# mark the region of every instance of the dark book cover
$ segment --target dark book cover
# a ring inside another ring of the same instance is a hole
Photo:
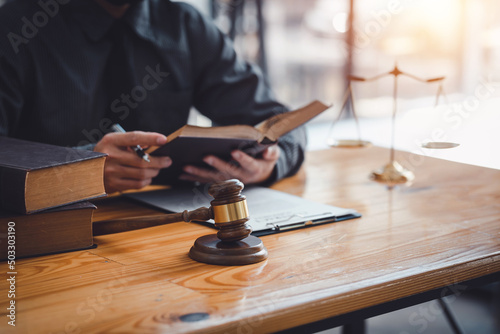
[[[176,184],[181,183],[178,179],[179,175],[183,173],[183,167],[187,165],[191,165],[209,169],[213,168],[203,162],[203,158],[209,155],[214,155],[226,161],[232,161],[231,152],[235,150],[240,150],[254,157],[258,157],[268,146],[272,144],[259,143],[255,140],[234,138],[194,137],[179,136],[174,140],[168,143],[152,153],[151,156],[169,156],[172,160],[172,165],[168,168],[162,171],[159,176],[155,179],[155,182],[165,184]]]
[[[28,141],[1,136],[0,137],[0,208],[27,214],[26,201],[26,196],[30,196],[27,187],[28,173],[51,168],[58,168],[56,177],[51,180],[45,181],[45,183],[63,183],[70,173],[66,173],[65,166],[77,164],[82,162],[100,158],[105,158],[106,154],[95,152]],[[81,200],[90,199],[88,198],[82,198],[64,202],[63,198],[56,206],[67,204]],[[47,197],[55,194],[47,192]],[[43,186],[42,181],[36,186]],[[95,197],[101,196],[106,194],[102,193]],[[85,174],[80,176],[84,178]]]
[[[87,201],[80,201],[82,202],[73,203],[66,205],[61,206],[54,208],[47,209],[41,212],[31,215],[24,215],[14,211],[10,211],[5,209],[0,209],[0,221],[7,219],[14,219],[17,217],[22,217],[22,219],[33,219],[29,217],[34,217],[39,216],[43,214],[47,214],[74,210],[87,209],[89,208],[94,209],[98,208],[93,204]]]
[[[7,168],[26,171],[57,166],[100,157],[107,156],[102,153],[59,146],[35,142],[28,141],[2,136],[0,136],[0,166]]]
[[[0,260],[4,260],[8,259],[8,245],[12,244],[15,248],[15,258],[21,258],[89,248],[93,246],[92,223],[92,214],[96,207],[89,202],[86,201],[46,210],[42,212],[29,215],[24,215],[17,213],[4,210],[0,211]]]

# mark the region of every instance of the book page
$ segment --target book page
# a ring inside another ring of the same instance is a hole
[[[280,137],[308,121],[321,113],[330,107],[319,101],[313,101],[305,107],[292,111],[276,115],[262,122],[255,126],[263,135],[273,141],[276,141]]]

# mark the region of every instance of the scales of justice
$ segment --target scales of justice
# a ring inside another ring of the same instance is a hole
[[[336,140],[332,138],[328,139],[328,145],[332,147],[345,148],[359,148],[372,146],[370,142],[361,139],[361,135],[359,121],[355,109],[355,105],[351,83],[352,81],[365,82],[375,81],[381,78],[392,75],[394,77],[393,96],[393,108],[391,118],[391,137],[390,158],[389,163],[374,171],[370,174],[370,178],[377,182],[385,184],[390,188],[403,184],[410,184],[415,178],[414,173],[401,165],[395,158],[395,124],[397,108],[398,77],[402,75],[406,76],[423,83],[431,83],[440,82],[436,96],[436,105],[438,104],[440,95],[444,94],[442,82],[446,77],[438,77],[427,79],[423,79],[411,74],[401,71],[396,64],[390,72],[380,74],[370,78],[366,78],[354,76],[349,76],[349,83],[343,98],[341,109],[337,118],[332,124],[329,131],[329,137],[334,124],[339,121],[341,117],[348,100],[351,100],[351,108],[355,123],[358,137],[357,139],[344,139]],[[430,149],[443,149],[456,147],[460,144],[449,142],[428,142],[422,144],[422,147]]]

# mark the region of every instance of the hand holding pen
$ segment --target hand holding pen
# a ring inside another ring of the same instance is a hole
[[[149,155],[142,149],[140,145],[137,145],[133,147],[130,147],[135,151],[138,156],[149,163],[150,162]],[[117,124],[113,124],[110,129],[114,132],[121,133],[126,133],[126,132],[121,125]]]
[[[122,133],[123,128],[114,126],[112,132],[105,135],[96,145],[94,150],[108,155],[105,161],[104,170],[104,182],[107,193],[111,193],[131,189],[140,189],[152,183],[153,178],[157,176],[162,169],[170,167],[173,161],[168,157],[146,156],[151,162],[147,162],[143,156],[143,147],[159,146],[164,145],[167,141],[167,137],[159,133],[152,132],[134,131]],[[133,151],[128,148],[135,148]]]

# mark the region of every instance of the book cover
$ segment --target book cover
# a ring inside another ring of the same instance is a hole
[[[105,194],[103,175],[106,154],[95,152],[33,142],[0,136],[0,208],[21,213],[31,213],[50,208],[106,195]]]
[[[9,250],[14,251],[10,253],[11,257],[16,259],[25,257],[55,253],[89,248],[93,246],[92,223],[92,215],[96,207],[90,203],[86,201],[47,210],[29,215],[24,215],[12,212],[4,211],[0,211],[0,260],[4,260],[9,259]]]

